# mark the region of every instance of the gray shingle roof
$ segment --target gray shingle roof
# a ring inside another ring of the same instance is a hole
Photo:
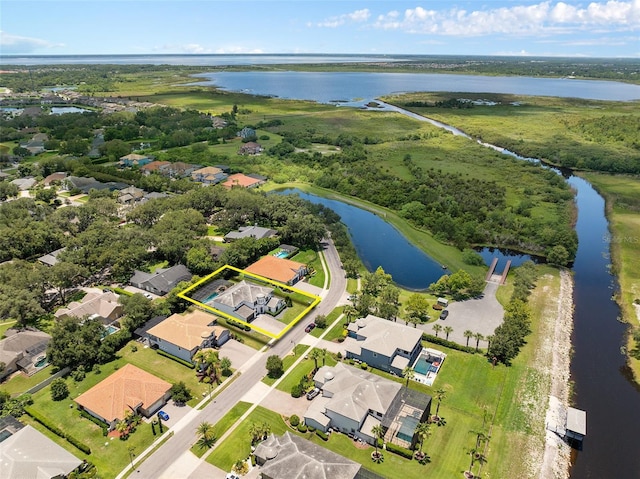
[[[388,357],[392,357],[396,350],[412,351],[417,343],[421,341],[422,331],[408,326],[380,318],[369,314],[367,317],[358,319],[355,323],[350,323],[348,330],[354,332],[359,336],[367,338],[358,344],[362,348]]]

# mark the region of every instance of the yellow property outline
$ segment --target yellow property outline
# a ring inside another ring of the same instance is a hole
[[[283,283],[278,282],[262,276],[247,272],[244,270],[229,265],[225,265],[177,294],[177,296],[213,313],[241,324],[248,326],[252,329],[273,339],[279,339],[308,314],[321,301],[320,297],[306,292]],[[186,296],[188,292],[194,289],[226,270],[231,270],[244,275],[255,278],[263,282],[279,287],[284,290],[290,290],[313,300],[309,306],[292,321],[283,328],[278,334],[274,334],[264,329],[241,320],[233,316]]]

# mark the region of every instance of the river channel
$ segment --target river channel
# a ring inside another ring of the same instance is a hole
[[[590,478],[597,479],[640,478],[640,456],[637,435],[640,430],[640,390],[630,381],[624,355],[621,350],[625,343],[628,326],[619,321],[620,309],[612,298],[617,288],[617,281],[610,271],[610,237],[603,199],[586,180],[571,175],[567,180],[576,192],[578,215],[576,227],[579,245],[573,268],[574,276],[574,328],[572,342],[574,352],[571,365],[571,379],[574,385],[573,406],[587,411],[587,436],[582,449],[574,454],[570,477],[577,479]],[[355,234],[356,227],[350,227],[346,216],[344,221],[350,229],[356,248],[364,263],[370,266],[375,264],[374,256],[368,256],[364,247],[377,244],[369,230]],[[482,144],[525,161],[538,161],[530,158],[524,158],[494,145]],[[384,248],[376,253],[393,258],[397,252]],[[454,134],[469,137],[452,126],[439,124]],[[396,109],[401,113],[408,114],[404,110]],[[423,121],[431,121],[421,117],[417,117]]]

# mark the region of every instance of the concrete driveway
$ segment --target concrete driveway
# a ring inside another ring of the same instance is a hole
[[[490,281],[485,288],[482,298],[450,303],[448,307],[449,314],[446,320],[436,320],[443,327],[449,326],[454,329],[449,335],[449,340],[463,345],[467,345],[467,340],[462,333],[467,330],[487,336],[493,334],[496,327],[503,322],[504,309],[496,298],[496,292],[499,285]],[[435,322],[417,326],[429,334],[435,334],[432,328]],[[476,346],[476,340],[472,337],[469,341],[470,346]],[[478,346],[487,347],[487,341],[481,340]],[[445,333],[441,331],[437,336],[446,337]]]
[[[260,354],[256,350],[246,345],[232,339],[231,339],[219,348],[219,357],[228,357],[231,361],[233,370],[239,369],[252,357],[256,354]]]

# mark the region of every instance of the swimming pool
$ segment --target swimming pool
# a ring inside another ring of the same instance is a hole
[[[284,250],[281,250],[274,254],[275,257],[280,258],[286,258],[289,256],[289,252],[288,252]]]
[[[430,369],[431,365],[424,357],[425,356],[420,356],[418,360],[416,362],[414,366],[414,371],[418,373],[426,376]]]
[[[219,293],[215,292],[209,295],[204,299],[203,299],[202,303],[207,304],[217,296],[219,295],[217,294]]]
[[[45,356],[39,356],[34,364],[35,367],[38,368],[45,366],[48,362],[47,357]]]

